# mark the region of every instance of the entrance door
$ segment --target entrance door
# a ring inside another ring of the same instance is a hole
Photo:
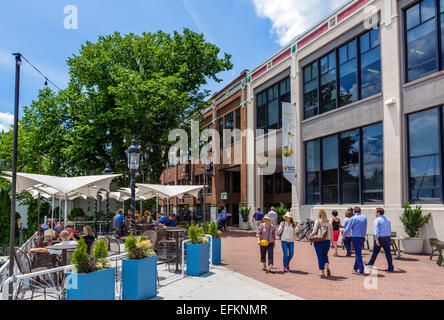
[[[239,204],[237,203],[233,203],[232,206],[232,220],[233,226],[238,227],[239,227]]]

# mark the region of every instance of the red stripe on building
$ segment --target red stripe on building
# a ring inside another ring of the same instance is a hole
[[[300,48],[306,44],[313,40],[328,30],[328,22],[325,23],[325,24],[309,35],[301,40],[297,43],[297,47]]]
[[[338,15],[338,22],[342,21],[344,19],[349,16],[360,8],[362,7],[366,4],[372,0],[360,0],[354,4],[339,14]]]
[[[254,79],[259,76],[267,70],[267,65],[265,65],[260,69],[256,71],[256,72],[252,74],[251,78]]]
[[[284,52],[280,55],[274,59],[272,60],[272,64],[273,66],[283,60],[291,54],[291,48],[290,48]]]

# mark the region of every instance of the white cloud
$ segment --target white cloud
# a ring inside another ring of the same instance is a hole
[[[257,15],[262,18],[267,18],[271,20],[272,24],[271,33],[276,35],[280,44],[285,45],[295,37],[322,20],[335,9],[349,0],[252,0],[255,6]]]
[[[0,132],[3,131],[7,132],[8,131],[11,129],[11,124],[12,126],[14,118],[13,114],[9,113],[0,112]]]

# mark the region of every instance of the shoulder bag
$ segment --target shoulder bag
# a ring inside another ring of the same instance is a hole
[[[322,226],[322,223],[319,219],[319,226],[316,234],[312,236],[309,237],[310,241],[315,242],[319,242],[327,240],[328,228],[328,226]]]

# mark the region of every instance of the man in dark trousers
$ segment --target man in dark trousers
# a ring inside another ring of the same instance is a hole
[[[388,265],[388,268],[384,271],[394,272],[394,268],[390,249],[391,245],[391,223],[389,219],[384,216],[384,208],[376,208],[376,218],[374,222],[374,243],[373,252],[370,260],[367,265],[370,267],[372,267],[382,247],[384,251]]]

